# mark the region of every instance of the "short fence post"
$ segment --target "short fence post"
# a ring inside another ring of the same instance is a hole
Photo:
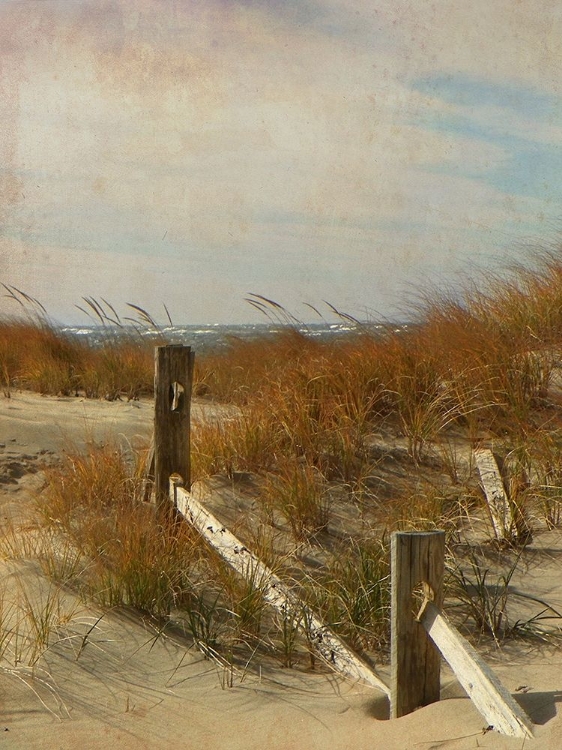
[[[188,490],[191,485],[190,446],[190,413],[194,358],[190,346],[170,345],[155,347],[155,405],[154,428],[154,470],[155,498],[157,503],[169,495],[169,479],[172,474],[179,474]]]
[[[396,532],[392,534],[391,547],[391,718],[397,718],[407,714],[422,706],[438,701],[440,694],[440,654],[416,617],[422,601],[415,602],[413,591],[422,584],[425,598],[432,600],[437,607],[441,608],[443,595],[442,586],[444,571],[445,535],[443,531],[428,532]]]

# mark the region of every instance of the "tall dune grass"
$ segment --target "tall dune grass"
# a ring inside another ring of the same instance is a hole
[[[446,528],[452,545],[470,511],[484,516],[482,495],[458,462],[454,440],[457,433],[470,447],[489,440],[521,469],[517,503],[523,512],[540,513],[550,528],[561,523],[562,429],[562,390],[557,380],[562,342],[562,259],[551,253],[538,259],[534,271],[521,267],[454,295],[429,292],[412,312],[412,324],[405,330],[376,330],[362,325],[346,339],[333,342],[313,340],[291,325],[277,336],[250,342],[232,340],[226,352],[203,356],[196,361],[196,389],[208,398],[236,404],[240,411],[227,419],[194,425],[192,448],[195,478],[221,473],[234,479],[238,472],[252,472],[257,478],[265,513],[281,517],[292,535],[296,557],[302,548],[318,547],[327,565],[314,581],[312,598],[336,627],[360,647],[369,641],[369,631],[378,643],[385,643],[387,626],[386,547],[379,542],[391,528]],[[258,582],[246,588],[224,570],[207,549],[203,560],[193,539],[163,517],[138,501],[137,480],[123,469],[122,456],[93,454],[69,459],[63,469],[51,475],[51,487],[43,517],[62,530],[89,563],[87,579],[105,604],[130,603],[158,614],[183,601],[187,626],[198,641],[206,640],[213,650],[226,630],[238,630],[237,640],[268,641]],[[134,397],[153,392],[153,348],[134,332],[128,337],[109,338],[99,349],[60,333],[39,313],[33,320],[0,320],[0,367],[6,393],[14,386],[32,388],[45,393],[79,393],[93,397]],[[338,515],[353,517],[364,538],[351,540],[340,531]],[[116,319],[114,308],[89,300],[86,307],[103,322]],[[283,622],[286,649],[293,636],[291,623]],[[368,578],[373,574],[380,585],[371,588]],[[364,544],[369,534],[375,546]]]
[[[20,388],[53,395],[82,395],[89,398],[105,398],[111,400],[123,397],[130,399],[153,393],[153,354],[154,338],[150,343],[142,337],[143,326],[157,327],[155,322],[142,308],[134,307],[135,317],[120,318],[109,303],[88,298],[84,303],[100,329],[101,343],[95,345],[81,337],[64,331],[53,323],[40,303],[17,289],[3,285],[9,296],[21,306],[22,315],[0,317],[0,378],[4,394],[8,396],[13,388]],[[163,337],[157,343],[165,343]]]
[[[562,259],[553,253],[540,256],[533,270],[519,266],[505,277],[493,276],[481,287],[470,285],[455,295],[430,291],[410,313],[414,324],[406,331],[371,332],[364,326],[346,340],[333,343],[313,341],[294,329],[268,341],[233,342],[228,353],[207,357],[198,365],[198,375],[212,397],[250,406],[274,416],[288,449],[318,464],[332,452],[333,445],[361,444],[357,437],[384,423],[396,424],[408,440],[413,458],[420,459],[426,444],[454,425],[460,425],[476,435],[481,427],[498,434],[522,435],[542,423],[546,408],[559,398],[550,387],[562,340]]]
[[[189,591],[189,574],[196,559],[194,537],[187,526],[176,524],[167,509],[151,506],[141,502],[142,478],[121,449],[111,445],[100,447],[91,445],[85,454],[67,453],[61,466],[49,470],[47,490],[38,498],[38,507],[45,527],[61,535],[60,546],[70,543],[82,562],[81,568],[74,557],[71,572],[83,593],[108,606],[128,604],[155,615],[168,613],[175,600],[180,599]]]

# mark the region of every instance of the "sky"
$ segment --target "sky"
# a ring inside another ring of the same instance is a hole
[[[430,3],[400,0],[0,0],[0,280],[38,298],[57,321],[86,322],[76,306],[84,296],[106,299],[119,309],[131,301],[160,318],[165,303],[175,323],[239,323],[259,320],[259,313],[244,300],[252,292],[275,300],[301,319],[314,320],[309,304],[326,311],[324,300],[357,317],[396,318],[418,285],[447,285],[474,269],[496,268],[559,236],[562,213],[562,4],[557,0],[443,0]],[[16,312],[13,301],[0,296],[0,313]]]

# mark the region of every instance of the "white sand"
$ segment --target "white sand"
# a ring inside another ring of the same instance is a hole
[[[65,638],[48,650],[31,680],[27,670],[0,671],[0,748],[20,749],[121,748],[207,748],[292,750],[335,749],[397,749],[542,748],[550,750],[562,749],[562,652],[519,641],[507,642],[501,651],[486,655],[490,664],[536,722],[536,739],[524,741],[482,731],[485,723],[446,668],[443,672],[443,700],[399,720],[389,721],[386,700],[378,691],[325,675],[264,666],[261,674],[235,673],[232,687],[227,686],[229,674],[180,642],[158,636],[132,612],[105,613],[79,603],[70,591],[64,594],[64,607],[73,615]],[[87,435],[101,439],[116,434],[134,442],[147,439],[152,426],[152,405],[147,401],[126,403],[47,398],[16,392],[11,399],[0,399],[0,509],[5,517],[26,506],[30,491],[40,485],[40,474],[35,473],[42,461],[72,442],[82,443]],[[558,531],[537,536],[528,568],[514,584],[562,608],[562,536]],[[49,584],[32,563],[3,563],[8,588],[23,579],[39,592],[48,590]],[[193,406],[196,418],[204,412],[204,405]],[[83,637],[101,615],[84,645]]]

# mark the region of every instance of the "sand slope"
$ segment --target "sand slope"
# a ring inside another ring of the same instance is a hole
[[[378,691],[324,674],[282,669],[272,663],[264,664],[261,671],[237,672],[233,675],[204,658],[179,637],[159,635],[154,625],[125,610],[106,612],[82,605],[70,592],[63,593],[62,605],[69,614],[68,624],[35,669],[34,680],[28,669],[0,670],[0,748],[132,748],[208,748],[293,750],[323,748],[366,750],[374,748],[467,750],[471,748],[562,748],[562,652],[521,642],[508,642],[502,651],[487,655],[490,664],[537,724],[536,738],[525,742],[482,731],[485,723],[447,670],[443,669],[443,700],[398,721],[388,721],[386,699]],[[41,463],[52,461],[70,442],[81,443],[90,436],[100,440],[115,434],[133,442],[147,439],[152,427],[151,402],[98,402],[15,393],[11,399],[0,399],[0,510],[3,516],[21,517],[31,493],[41,487]],[[530,564],[515,585],[527,585],[562,609],[562,539],[559,531],[537,536]],[[2,571],[7,589],[23,581],[41,596],[50,591],[50,585],[33,563],[4,561]],[[206,405],[194,404],[195,419],[205,414]]]

